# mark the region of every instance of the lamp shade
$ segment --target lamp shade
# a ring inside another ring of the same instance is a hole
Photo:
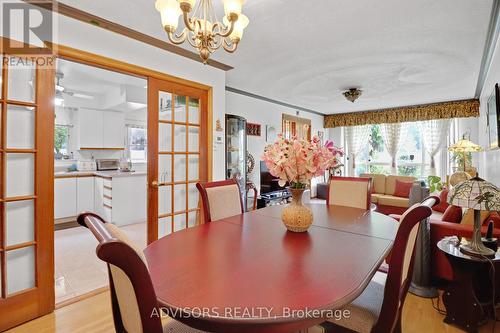
[[[468,152],[479,152],[484,151],[482,147],[466,139],[461,139],[447,149],[451,152],[467,153]]]
[[[476,210],[493,211],[500,211],[500,191],[495,185],[478,177],[476,177],[460,183],[452,188],[448,196],[448,203],[452,205]]]

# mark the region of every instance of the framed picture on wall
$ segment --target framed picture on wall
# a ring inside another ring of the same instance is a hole
[[[499,87],[498,83],[497,83],[493,92],[488,100],[487,107],[487,117],[489,144],[489,149],[495,149],[499,148],[500,138],[500,94]]]

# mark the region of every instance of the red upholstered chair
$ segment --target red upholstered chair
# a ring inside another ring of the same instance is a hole
[[[335,176],[330,178],[329,187],[327,195],[327,204],[345,206],[366,209],[366,210],[370,209],[371,202],[370,195],[371,197],[372,178],[342,177]]]
[[[156,295],[150,277],[143,253],[120,229],[113,224],[105,223],[103,219],[94,213],[84,213],[79,215],[77,220],[80,225],[88,227],[99,242],[96,251],[98,257],[107,263],[108,269],[114,323],[116,332],[139,333],[146,332],[150,333],[177,332],[202,333],[166,316],[162,324],[161,310],[158,305]],[[152,314],[157,312],[158,316]]]
[[[201,183],[196,184],[201,196],[203,206],[205,222],[209,222],[226,218],[244,213],[244,209],[241,197],[240,189],[238,184],[235,180],[231,179],[229,180]]]
[[[420,204],[416,204],[406,211],[402,217],[395,240],[387,274],[377,272],[362,294],[343,310],[350,310],[350,317],[338,320],[332,319],[318,327],[313,328],[308,332],[350,332],[373,333],[401,333],[401,315],[406,295],[411,282],[414,258],[414,250],[420,221],[429,217],[432,213],[431,207],[435,204],[437,197],[429,197]]]

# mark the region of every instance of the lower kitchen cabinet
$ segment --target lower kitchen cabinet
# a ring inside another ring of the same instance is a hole
[[[76,182],[77,188],[77,196],[76,194],[77,202],[77,214],[84,212],[94,212],[94,177],[78,177]]]
[[[77,212],[77,178],[56,178],[54,182],[54,213],[55,219],[65,218],[69,217],[76,216]]]

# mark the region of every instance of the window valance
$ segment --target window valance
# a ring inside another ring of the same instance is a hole
[[[432,104],[402,107],[379,110],[368,111],[347,113],[325,116],[324,119],[324,128],[331,128],[345,126],[356,126],[370,124],[397,123],[438,119],[458,118],[467,117],[479,117],[479,100],[475,99],[467,100],[445,102]]]

